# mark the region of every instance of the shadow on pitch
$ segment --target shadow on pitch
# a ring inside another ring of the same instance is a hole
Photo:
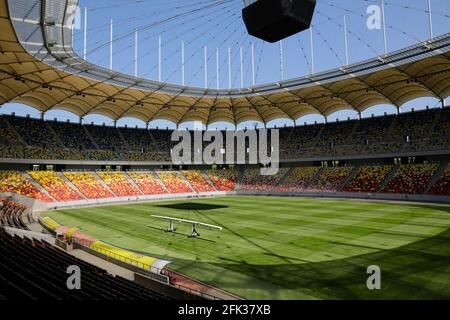
[[[283,264],[250,264],[237,260],[222,258],[225,263],[215,263],[215,265],[259,280],[286,289],[299,290],[305,293],[310,293],[316,297],[330,299],[450,299],[450,292],[446,275],[450,261],[450,230],[446,230],[441,234],[397,248],[370,253],[342,259],[318,262]],[[369,291],[366,286],[367,268],[371,265],[377,265],[381,267],[382,290]],[[446,284],[442,286],[432,286],[433,282]],[[243,285],[243,287],[252,288],[252,282]],[[431,282],[423,276],[430,277]]]
[[[161,204],[156,207],[165,208],[179,210],[187,210],[204,211],[217,209],[221,209],[228,208],[228,206],[211,204],[196,203],[192,203],[186,202],[187,203],[166,204]]]

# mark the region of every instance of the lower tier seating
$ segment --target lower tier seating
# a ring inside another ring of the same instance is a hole
[[[167,192],[158,180],[154,173],[150,172],[131,172],[127,173],[145,195],[153,195],[166,194]]]
[[[385,180],[387,176],[392,170],[394,166],[369,166],[360,168],[357,174],[349,183],[344,189],[343,191],[350,192],[363,192],[370,193],[377,192],[381,186],[381,183]]]
[[[125,174],[121,172],[97,172],[98,176],[104,181],[116,196],[121,197],[136,196],[143,195],[139,191],[135,189],[133,185],[129,182]]]
[[[78,189],[86,198],[91,199],[111,198],[115,196],[102,185],[92,173],[76,172],[67,172],[63,174],[78,188]]]
[[[185,176],[191,185],[193,189],[197,192],[215,192],[214,188],[210,185],[202,175],[200,171],[196,170],[192,171],[183,171],[184,176]]]
[[[287,192],[299,192],[304,191],[309,184],[312,180],[315,175],[317,175],[320,169],[319,167],[304,167],[300,168],[294,168],[291,173],[287,176],[283,183],[276,187],[276,191]]]
[[[82,198],[79,194],[63,181],[55,172],[51,171],[31,171],[27,173],[53,196],[53,197],[59,201],[68,201],[81,200]]]
[[[428,183],[438,168],[438,165],[434,164],[421,164],[417,165],[401,165],[394,177],[383,190],[382,192],[388,193],[401,194],[420,194],[424,192],[426,188]]]
[[[192,193],[192,190],[187,183],[180,174],[181,173],[175,172],[171,172],[164,171],[160,172],[156,172],[161,179],[170,193]]]
[[[242,181],[241,186],[241,190],[250,191],[270,191],[274,189],[282,177],[286,174],[287,170],[286,168],[280,168],[276,175],[262,175],[260,169],[250,169],[245,171]]]
[[[21,195],[39,200],[45,202],[54,202],[46,193],[40,191],[32,184],[26,179],[18,172],[11,172],[0,172],[0,193],[15,193]]]
[[[345,180],[349,176],[353,169],[352,167],[332,167],[328,168],[325,168],[317,180],[308,187],[308,191],[331,192],[336,192],[341,187]]]
[[[135,283],[118,276],[111,276],[106,271],[80,260],[45,242],[24,238],[12,237],[0,229],[0,295],[9,300],[28,300],[32,299],[49,300],[168,300],[167,296],[138,285]],[[76,265],[81,269],[81,290],[68,290],[67,285],[68,276],[67,271],[68,267]]]
[[[450,195],[450,165],[449,165],[441,177],[437,182],[432,188],[429,193],[431,194],[438,195]]]
[[[144,195],[153,195],[226,191],[235,191],[239,182],[241,191],[282,192],[339,192],[366,193],[422,194],[426,192],[431,195],[450,195],[449,189],[450,179],[450,165],[439,177],[435,177],[440,164],[413,164],[399,166],[387,165],[352,167],[312,167],[280,168],[278,174],[270,176],[262,175],[260,169],[244,169],[241,177],[238,170],[214,170],[206,171],[204,176],[200,170],[168,171],[112,172],[99,172],[97,177],[95,173],[83,172],[64,172],[65,178],[58,173],[33,171],[28,174],[37,181],[37,185],[25,178],[25,174],[17,172],[0,172],[0,193],[15,193],[46,202],[55,202],[48,195],[61,202],[76,200],[81,200],[81,194],[88,199],[102,199],[116,197],[126,197]],[[44,187],[45,191],[39,191],[36,187],[39,184]],[[431,186],[432,177],[436,183]]]
[[[236,171],[232,170],[209,170],[211,171],[207,171],[207,173],[213,184],[217,191],[225,191],[227,192],[235,190],[237,177]]]
[[[20,229],[28,230],[27,226],[23,219],[24,212],[28,209],[27,206],[4,199],[0,199],[0,225],[7,226]]]

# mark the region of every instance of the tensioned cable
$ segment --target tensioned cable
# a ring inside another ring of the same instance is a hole
[[[239,21],[240,17],[239,16],[235,17],[231,16],[233,18],[228,17],[222,20],[215,24],[213,28],[209,29],[211,30],[217,29],[220,27],[225,23],[230,21],[231,19],[231,22],[227,24],[223,30],[227,30],[232,25]],[[180,52],[179,48],[173,52],[165,57],[161,62],[163,64],[169,60],[171,58],[176,55]],[[197,41],[203,40],[198,37],[196,37],[186,42],[185,43],[185,47],[188,47]],[[185,60],[185,64],[189,63],[193,57],[202,50],[202,48],[198,48],[196,52],[192,54],[186,59]],[[144,73],[144,77],[148,75],[149,73],[154,71],[159,67],[159,63],[156,63],[151,70],[145,74]],[[169,75],[164,82],[166,81],[176,73],[181,67],[180,65],[176,70]]]
[[[351,36],[355,38],[363,44],[372,51],[375,55],[376,56],[378,56],[378,51],[370,44],[364,40],[363,40],[361,35],[359,35],[351,30],[352,29],[348,29],[347,31]],[[328,20],[336,25],[343,30],[345,30],[344,26],[339,22],[334,21],[332,18],[327,15],[320,12],[321,11],[316,11],[317,13],[326,17],[327,17]]]
[[[233,31],[232,29],[231,35],[220,44],[218,48],[221,49],[224,44],[228,42],[234,34],[238,31],[239,27],[236,27]],[[199,69],[192,75],[191,80],[197,77],[197,76],[200,72],[204,71],[204,65],[201,65]],[[207,63],[211,62],[211,58],[216,54],[214,53],[210,53],[207,57]],[[240,32],[244,35],[241,36],[241,38],[246,35],[248,36],[249,35],[245,32]],[[215,76],[213,76],[210,82],[216,80]],[[201,52],[201,48],[200,48],[195,55],[199,54]],[[241,16],[238,16],[237,19],[241,19]],[[187,85],[188,85],[192,82],[189,81]],[[179,70],[175,70],[174,73],[178,71]]]
[[[385,2],[385,5],[388,6],[395,6],[404,9],[409,9],[422,12],[428,14],[430,14],[429,13],[428,9],[423,9],[406,5],[397,4],[389,2]],[[433,11],[431,12],[432,16],[438,16],[448,18],[450,18],[450,15],[435,11]]]
[[[120,94],[127,89],[139,84],[142,80],[139,81],[126,87],[122,89],[111,97],[109,98],[113,98]],[[164,88],[168,84],[162,84],[160,88],[151,92],[142,99],[143,100],[151,96]],[[152,117],[157,113],[159,113],[163,108],[164,110],[165,106],[164,104],[157,112],[156,111]],[[89,109],[86,114],[88,114],[92,112],[96,107]],[[181,94],[182,93],[178,94],[175,97],[171,98],[171,102],[172,101]],[[135,106],[133,104],[132,106],[128,108],[128,110],[124,112],[125,114],[129,110]],[[145,76],[148,74],[144,75]],[[182,106],[185,107],[187,106]]]
[[[231,7],[229,6],[225,6],[218,9],[219,10],[215,10],[208,15],[206,14],[201,16],[200,18],[196,17],[193,18],[181,24],[172,26],[172,27],[161,32],[156,32],[153,34],[146,35],[141,42],[163,35],[170,30],[184,27],[182,26],[186,23],[207,17],[208,19],[200,22],[192,27],[188,30],[183,30],[183,35],[188,34],[199,28],[204,27],[205,21],[209,22],[215,19],[224,15],[222,10]],[[134,42],[124,47],[117,49],[113,52],[113,57],[121,53],[134,47]],[[163,49],[168,43],[169,43],[180,38],[180,34],[168,39],[164,39],[164,41],[161,45]],[[107,54],[102,57],[95,60],[95,63],[102,63],[109,59],[109,54]],[[139,55],[138,60],[139,60],[148,56],[157,50],[156,48],[140,56]],[[210,14],[215,13],[218,12],[221,14],[211,17]],[[131,63],[125,66],[128,67],[133,63]],[[122,68],[117,70],[123,70],[125,67]],[[231,10],[226,11],[231,13]]]
[[[158,15],[162,12],[171,12],[180,8],[184,8],[195,7],[201,4],[215,2],[219,2],[219,0],[209,0],[207,1],[202,1],[177,8],[164,8],[164,10],[159,11],[147,12],[143,14],[139,15],[130,16],[125,18],[115,20],[114,24],[116,27],[119,26],[129,24],[130,21],[138,21],[142,19],[148,19],[149,15]],[[95,26],[88,27],[87,32],[91,33],[92,32],[109,30],[110,26],[109,20],[107,23]],[[74,38],[74,40],[79,40],[83,39],[83,32],[79,32]],[[101,43],[101,40],[94,43],[96,45]],[[88,11],[89,13],[89,8]]]
[[[179,39],[184,35],[190,33],[199,28],[204,27],[205,23],[203,21],[188,30],[184,30],[184,32],[173,37],[168,40],[164,40],[161,47],[164,48],[167,44]],[[149,56],[159,48],[153,48],[153,49],[138,57],[138,61]],[[217,18],[224,16],[224,14],[220,9],[220,14],[214,17],[210,17],[204,21],[209,22],[213,21]],[[165,34],[162,31],[161,33],[157,33],[153,35],[146,36],[143,40],[146,41],[154,37]],[[133,48],[135,44],[131,44],[125,48],[118,51],[114,54],[117,54],[125,50]],[[124,66],[117,70],[123,70],[131,66],[135,62],[133,61]],[[188,42],[189,45],[196,41],[202,40],[198,37],[193,37],[194,41]],[[220,22],[226,22],[229,18],[235,16],[234,15],[227,15],[225,19]],[[230,9],[225,12],[228,13],[232,11],[232,9]],[[179,49],[174,52],[178,54]],[[158,66],[156,64],[153,69],[154,69]],[[178,28],[183,26],[175,26]]]
[[[149,29],[176,19],[180,17],[201,11],[207,9],[211,8],[217,5],[217,3],[213,3],[202,7],[194,9],[190,11],[181,13],[165,19],[154,22],[145,26],[137,27],[130,31],[120,35],[113,39],[113,41],[118,41],[124,39],[133,35],[135,31],[141,32],[145,31]],[[87,52],[87,54],[91,54],[95,52],[100,49],[107,47],[111,43],[108,40],[107,42],[94,48]],[[221,0],[221,2],[232,2],[237,0]]]

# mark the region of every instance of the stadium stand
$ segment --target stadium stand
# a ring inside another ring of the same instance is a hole
[[[192,190],[187,183],[180,174],[179,172],[163,171],[158,171],[157,174],[163,182],[171,194],[172,193],[190,193],[193,191]]]
[[[13,227],[20,229],[28,230],[27,226],[23,219],[23,215],[25,211],[28,207],[15,202],[4,199],[0,199],[0,225]]]
[[[237,177],[236,171],[232,170],[208,170],[207,174],[211,180],[214,185],[215,189],[219,191],[234,191],[236,187],[236,183]]]
[[[200,171],[196,170],[192,170],[194,171],[183,171],[183,173],[186,178],[189,182],[193,189],[197,192],[212,192],[216,191],[214,189],[202,175]]]
[[[158,179],[153,172],[128,172],[128,174],[131,178],[145,195],[153,195],[166,194],[167,192],[158,180]]]
[[[401,114],[324,124],[310,125],[280,129],[280,155],[282,159],[298,159],[312,157],[345,156],[400,153],[404,152],[448,150],[450,146],[450,107],[442,109],[432,109]],[[91,160],[104,161],[113,160],[136,161],[171,161],[170,152],[175,143],[170,141],[172,130],[150,130],[130,128],[117,128],[106,126],[70,124],[4,115],[0,122],[0,131],[2,135],[0,142],[0,158],[72,160]]]
[[[57,135],[65,147],[74,149],[91,150],[96,150],[96,146],[84,129],[84,127],[79,124],[66,123],[58,122],[54,121],[49,124]]]
[[[124,172],[98,172],[97,175],[106,183],[113,193],[119,197],[123,197],[136,196],[142,195],[139,190],[136,190],[132,184],[128,180]]]
[[[241,184],[240,189],[244,191],[269,191],[273,190],[282,177],[286,174],[287,170],[286,168],[280,168],[276,175],[266,175],[268,176],[261,175],[260,169],[251,169],[245,170],[243,178]]]
[[[385,180],[387,176],[392,170],[394,166],[368,166],[366,167],[361,167],[358,172],[356,176],[351,180],[343,190],[343,191],[348,192],[364,192],[371,193],[376,192],[381,188],[381,183]]]
[[[450,195],[450,164],[437,182],[431,189],[429,193],[431,194],[438,195]]]
[[[14,193],[46,202],[53,202],[53,200],[46,194],[40,191],[20,174],[19,172],[0,172],[0,193]]]
[[[419,164],[417,165],[402,165],[399,169],[394,177],[389,183],[383,190],[382,192],[388,193],[401,194],[419,194],[424,192],[428,182],[429,182],[436,170],[438,169],[438,165],[434,164]]]
[[[29,171],[28,173],[32,178],[49,192],[53,197],[59,201],[68,201],[81,200],[82,198],[79,194],[64,182],[55,172],[51,171]]]
[[[11,236],[0,229],[0,295],[9,299],[74,300],[168,300],[167,296],[136,284],[119,276],[111,276],[104,270],[87,263],[68,254],[43,241],[31,240],[26,237],[22,238]],[[81,284],[83,290],[67,290],[67,267],[76,265],[80,267],[82,273]]]
[[[336,192],[342,185],[345,180],[350,174],[353,169],[352,167],[326,167],[322,172],[317,180],[307,187],[307,190],[311,191],[328,192]]]
[[[65,172],[64,174],[78,189],[87,199],[94,199],[111,198],[115,196],[102,185],[92,173],[86,172],[88,173],[82,172]]]
[[[319,173],[320,169],[319,167],[303,167],[301,168],[294,168],[288,175],[283,183],[276,187],[276,190],[284,192],[288,191],[291,192],[299,192],[304,191],[310,182],[312,181],[313,177]]]

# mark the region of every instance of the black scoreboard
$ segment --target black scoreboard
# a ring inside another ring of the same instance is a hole
[[[257,0],[243,8],[243,19],[249,34],[266,41],[273,43],[310,28],[316,5],[316,0]]]

